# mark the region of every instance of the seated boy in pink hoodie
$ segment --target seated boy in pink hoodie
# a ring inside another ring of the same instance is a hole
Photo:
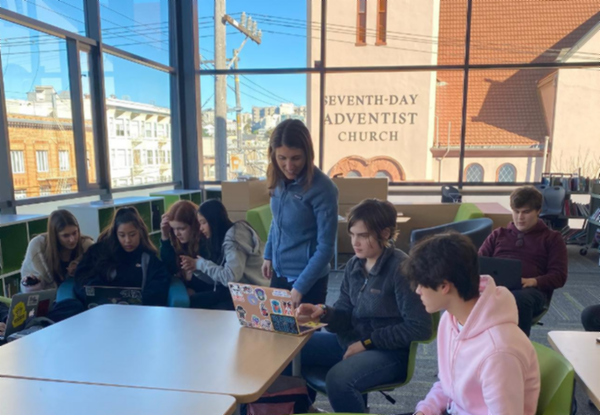
[[[437,339],[439,378],[423,401],[418,403],[416,413],[421,415],[456,414],[534,415],[536,411],[540,388],[540,375],[536,353],[530,341],[517,324],[517,309],[514,296],[504,287],[497,287],[490,276],[479,276],[477,249],[466,236],[454,233],[436,235],[419,243],[411,249],[409,259],[404,261],[402,270],[416,288],[426,309],[430,313],[446,310],[440,321]]]

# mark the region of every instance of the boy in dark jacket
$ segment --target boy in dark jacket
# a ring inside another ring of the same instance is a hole
[[[549,304],[553,291],[564,286],[567,280],[568,264],[566,245],[560,233],[549,229],[539,217],[542,206],[542,195],[537,189],[528,186],[516,189],[510,197],[513,220],[506,228],[498,228],[489,236],[479,250],[479,256],[521,260],[522,266],[522,289],[512,291],[517,303],[519,318],[519,326],[529,337],[532,323],[534,317],[540,315]]]
[[[364,413],[367,408],[361,394],[365,391],[386,384],[401,383],[406,377],[410,342],[429,339],[432,332],[432,320],[419,299],[399,270],[401,262],[407,257],[405,253],[394,248],[393,240],[396,235],[396,224],[397,212],[391,203],[369,198],[349,211],[348,228],[356,255],[347,264],[339,298],[333,307],[321,305],[303,304],[295,311],[300,321],[317,320],[328,323],[327,332],[316,332],[302,351],[302,363],[304,373],[316,365],[329,368],[326,379],[328,396],[332,407],[337,412]]]

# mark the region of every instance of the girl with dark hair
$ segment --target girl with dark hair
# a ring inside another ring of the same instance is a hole
[[[347,262],[339,298],[333,307],[323,305],[303,304],[295,311],[299,321],[320,321],[328,324],[326,332],[315,332],[302,351],[302,370],[304,375],[316,371],[327,370],[326,383],[328,397],[335,412],[366,413],[366,405],[362,395],[364,391],[388,384],[397,384],[406,380],[410,342],[429,339],[432,332],[432,320],[419,298],[400,271],[400,265],[408,256],[395,246],[397,212],[391,202],[367,199],[351,209],[348,218],[348,230],[356,255]]]
[[[21,291],[28,292],[57,288],[67,277],[72,277],[78,262],[82,256],[93,243],[92,238],[80,234],[80,227],[74,215],[66,210],[56,210],[49,216],[47,232],[34,237],[30,242],[21,269]]]
[[[157,257],[158,251],[150,240],[147,228],[135,207],[124,207],[116,211],[111,225],[104,230],[98,238],[98,242],[89,249],[80,262],[75,273],[76,285],[75,291],[79,300],[85,303],[85,286],[109,286],[142,288],[142,301],[144,305],[166,305],[170,280],[170,276],[164,265]]]
[[[333,256],[338,223],[338,190],[332,180],[314,165],[314,153],[311,136],[307,128],[301,121],[290,119],[279,123],[271,135],[268,153],[270,162],[267,173],[268,186],[271,191],[271,209],[273,217],[264,255],[262,270],[263,276],[271,280],[271,287],[282,288],[291,290],[293,303],[295,307],[302,302],[316,304],[325,302],[330,269],[329,264]]]
[[[191,306],[195,308],[220,308],[233,309],[233,305],[227,284],[231,282],[237,282],[258,285],[268,285],[268,281],[261,274],[262,256],[262,248],[260,238],[253,228],[245,221],[239,221],[234,223],[229,219],[227,211],[223,204],[217,200],[209,200],[201,204],[198,213],[198,219],[201,232],[207,240],[207,255],[194,257],[181,255],[181,267],[188,272],[194,272],[204,287],[190,296]]]

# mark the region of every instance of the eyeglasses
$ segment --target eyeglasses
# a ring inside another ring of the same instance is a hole
[[[524,233],[518,233],[516,243],[515,241],[515,246],[518,247],[522,247],[524,244]]]

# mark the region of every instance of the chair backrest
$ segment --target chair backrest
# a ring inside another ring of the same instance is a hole
[[[532,342],[537,354],[540,369],[541,381],[541,388],[536,415],[568,415],[572,413],[572,409],[574,386],[574,370],[571,364],[561,355],[553,350],[538,343]]]
[[[403,385],[409,383],[413,376],[416,363],[416,357],[419,344],[428,344],[435,340],[437,336],[438,327],[441,316],[441,312],[436,312],[431,315],[432,319],[432,333],[429,339],[421,341],[413,341],[410,346],[409,353],[409,359],[407,369],[407,375]]]
[[[560,216],[563,212],[566,195],[566,190],[561,186],[551,186],[544,189],[542,194],[543,196],[541,216]]]
[[[442,189],[442,195],[441,202],[444,203],[461,203],[462,201],[462,196],[460,192],[457,188],[450,186],[443,186]]]
[[[248,223],[252,226],[259,236],[264,243],[266,243],[270,229],[272,218],[272,213],[270,208],[270,204],[268,204],[252,209],[248,210],[246,214],[246,219]]]
[[[487,237],[492,233],[493,221],[488,218],[479,218],[475,219],[450,223],[430,228],[414,230],[411,234],[410,242],[412,247],[419,240],[431,235],[447,232],[453,230],[469,237],[477,248],[481,246]]]
[[[454,222],[464,221],[467,220],[481,218],[486,217],[483,213],[475,204],[471,203],[462,203],[459,208],[457,212],[453,221]]]
[[[0,302],[1,304],[5,304],[6,306],[10,307],[11,303],[11,299],[6,297],[0,296]]]

